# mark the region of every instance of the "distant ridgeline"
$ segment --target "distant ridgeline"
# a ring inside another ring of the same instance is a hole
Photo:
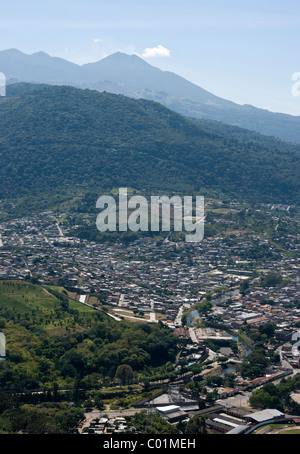
[[[0,71],[6,75],[7,84],[11,84],[18,82],[55,85],[68,85],[84,89],[87,88],[99,91],[125,95],[134,98],[142,98],[155,101],[183,115],[200,119],[208,119],[240,127],[270,136],[274,136],[291,142],[300,143],[300,117],[280,113],[276,113],[249,105],[241,105],[219,97],[199,86],[170,71],[163,71],[153,66],[138,56],[117,52],[93,63],[78,65],[63,59],[50,56],[43,52],[36,52],[31,55],[25,54],[16,49],[0,50]],[[7,91],[11,92],[10,85],[7,85]]]
[[[209,122],[197,122],[172,111],[155,102],[142,99],[135,100],[124,96],[62,86],[33,86],[27,83],[10,87],[7,98],[0,99],[0,155],[1,159],[0,176],[0,200],[10,201],[17,206],[16,211],[20,216],[22,204],[24,211],[52,208],[65,201],[80,200],[90,191],[95,192],[94,207],[99,196],[112,188],[131,187],[149,194],[210,195],[260,203],[280,203],[295,204],[299,202],[300,146],[261,136],[237,132],[234,128],[221,127],[217,130],[216,125]]]

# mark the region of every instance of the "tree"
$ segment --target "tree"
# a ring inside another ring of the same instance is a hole
[[[284,410],[284,404],[285,398],[279,395],[279,388],[272,383],[269,383],[264,385],[261,389],[255,390],[252,394],[249,399],[250,404],[255,408],[264,409],[269,408],[273,408],[277,409],[281,411]],[[288,393],[285,397],[290,398]]]
[[[262,279],[261,284],[264,287],[275,287],[278,285],[282,284],[282,280],[283,282],[282,276],[274,273],[269,273]]]
[[[183,429],[184,433],[187,434],[206,434],[207,432],[206,427],[205,418],[195,415],[188,421]]]
[[[118,367],[115,374],[115,379],[120,380],[121,384],[126,385],[124,384],[128,384],[132,381],[133,377],[133,371],[132,367],[126,364],[125,364],[118,366]]]
[[[99,410],[101,411],[104,410],[105,407],[104,404],[103,400],[99,397],[96,397],[95,400],[95,407]]]
[[[162,435],[170,434],[174,434],[177,432],[176,428],[164,420],[161,415],[155,412],[148,416],[147,411],[143,410],[137,413],[131,417],[131,422],[134,426],[140,433],[153,434],[164,434]]]
[[[267,366],[269,365],[270,361],[261,353],[257,351],[255,351],[249,355],[242,363],[241,370],[241,374],[243,378],[248,378],[246,377],[253,379],[257,377],[262,376]]]
[[[240,283],[240,292],[244,297],[246,293],[246,292],[249,288],[249,280],[245,280]]]
[[[261,334],[265,334],[267,337],[269,339],[274,336],[275,331],[277,326],[276,323],[269,321],[269,322],[259,327],[259,331]]]

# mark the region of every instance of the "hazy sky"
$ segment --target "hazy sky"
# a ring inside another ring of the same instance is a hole
[[[99,60],[119,50],[130,54],[136,53],[153,65],[176,73],[217,95],[241,104],[250,104],[270,110],[300,115],[300,96],[292,95],[292,75],[300,71],[300,3],[296,0],[145,0],[0,0],[0,50],[15,48],[29,54],[40,51],[80,64]]]

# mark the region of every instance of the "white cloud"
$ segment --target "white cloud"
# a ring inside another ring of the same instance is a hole
[[[93,41],[94,43],[98,43],[103,41],[103,40],[99,38],[95,38]]]
[[[170,57],[170,50],[166,48],[161,45],[157,45],[156,47],[150,48],[146,48],[141,56],[146,58],[159,57]]]

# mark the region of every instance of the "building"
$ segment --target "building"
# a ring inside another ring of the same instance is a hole
[[[187,419],[187,414],[181,407],[174,405],[168,405],[170,406],[162,407],[156,407],[156,409],[161,416],[168,422],[171,424],[179,423],[177,422]]]
[[[245,433],[249,428],[249,425],[239,425],[228,432],[226,433],[230,435],[237,434],[241,434]]]
[[[274,420],[283,418],[285,414],[275,409],[266,409],[259,412],[251,413],[247,415],[245,415],[245,420],[246,418],[249,422],[257,424],[262,423],[269,420]]]

